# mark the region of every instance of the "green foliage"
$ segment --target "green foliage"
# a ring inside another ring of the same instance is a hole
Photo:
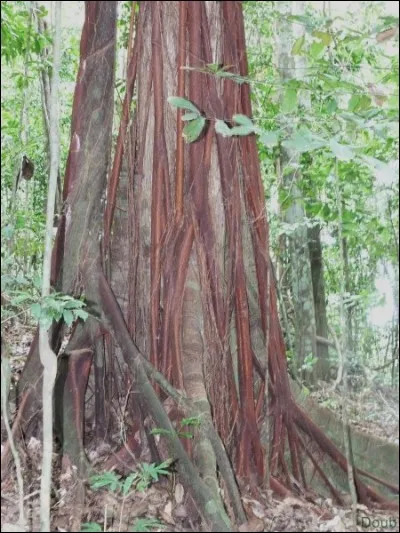
[[[154,518],[140,518],[135,520],[131,526],[128,531],[140,533],[145,533],[150,532],[157,528],[158,529],[165,527],[160,521]],[[103,531],[103,527],[99,524],[95,522],[89,522],[82,524],[81,532],[99,532]]]
[[[103,527],[99,524],[95,522],[86,522],[88,523],[83,523],[81,528],[81,532],[92,533],[98,532],[102,532],[103,531]]]
[[[75,320],[80,319],[84,321],[88,318],[89,314],[84,308],[87,304],[81,299],[76,299],[68,295],[55,292],[44,298],[40,297],[41,285],[41,278],[37,274],[33,277],[25,276],[22,273],[15,277],[5,274],[1,277],[1,286],[2,294],[7,295],[9,310],[2,309],[2,317],[11,317],[17,314],[30,310],[31,316],[47,329],[51,326],[53,320],[58,321],[62,319],[70,327]]]
[[[244,2],[249,68],[253,101],[253,122],[257,127],[261,165],[268,203],[272,252],[286,266],[279,240],[294,229],[283,223],[276,212],[283,212],[294,202],[290,182],[293,176],[302,176],[297,181],[308,220],[307,227],[318,223],[322,237],[325,280],[329,323],[333,326],[338,325],[338,302],[340,259],[337,227],[338,215],[335,168],[337,162],[343,205],[343,233],[347,244],[349,285],[348,304],[353,307],[353,342],[359,359],[374,357],[377,365],[386,349],[388,331],[373,327],[367,322],[370,309],[377,303],[375,283],[377,274],[383,263],[391,272],[398,273],[398,259],[395,259],[398,239],[392,221],[398,224],[398,172],[393,162],[398,159],[398,119],[398,55],[388,56],[384,48],[376,45],[375,35],[398,24],[398,18],[382,15],[383,4],[370,2],[348,6],[358,13],[351,16],[351,23],[338,17],[330,19],[308,6],[304,15],[285,18],[284,25],[290,20],[305,31],[290,43],[292,56],[304,56],[304,70],[288,82],[277,68],[273,52],[275,25],[281,14],[275,7],[276,3]],[[276,165],[281,147],[289,149],[291,155],[299,154],[295,164],[288,165],[283,174],[285,185],[276,182]],[[301,104],[303,94],[307,96],[310,106],[305,109]],[[286,123],[290,125],[287,131],[281,125]],[[380,98],[375,96],[376,92],[384,94]]]
[[[129,494],[131,490],[142,492],[148,488],[153,482],[157,482],[160,476],[164,475],[166,476],[170,474],[169,470],[174,460],[168,459],[158,465],[154,463],[151,464],[145,463],[140,464],[138,470],[130,474],[125,478],[114,472],[106,472],[91,477],[89,481],[92,489],[94,490],[98,490],[102,488],[106,488],[112,492],[117,492],[125,497]]]
[[[132,528],[130,531],[135,532],[144,532],[142,533],[150,532],[154,529],[157,528],[161,528],[165,527],[159,520],[152,518],[139,518],[134,521]]]
[[[189,143],[196,141],[199,137],[204,129],[206,122],[206,118],[200,116],[195,119],[188,122],[185,126],[182,133],[185,140]]]
[[[206,120],[201,114],[194,104],[184,98],[180,97],[173,97],[168,97],[168,101],[173,107],[190,111],[190,113],[186,113],[182,118],[183,121],[187,122],[183,130],[183,136],[185,140],[189,143],[196,141],[200,136],[204,129],[205,123],[206,125]]]
[[[318,358],[314,357],[313,356],[312,354],[308,354],[304,359],[304,361],[301,367],[301,370],[305,370],[307,372],[312,372],[314,367],[318,361]]]
[[[188,432],[183,430],[183,428],[188,427],[199,427],[201,424],[201,416],[191,417],[182,419],[177,430],[178,437],[191,439],[194,437],[193,433]],[[160,428],[154,428],[151,432],[151,434],[156,435],[172,435],[171,431]]]
[[[180,97],[174,97],[174,96],[168,98],[168,102],[174,107],[178,108],[179,109],[185,109],[190,111],[196,116],[194,117],[199,117],[201,114],[194,104],[193,104],[188,100],[184,98]]]

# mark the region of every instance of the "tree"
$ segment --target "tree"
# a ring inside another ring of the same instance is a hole
[[[301,180],[300,155],[297,151],[289,148],[283,148],[279,168],[289,197],[284,215],[285,222],[293,228],[288,236],[290,282],[294,313],[295,346],[294,367],[296,375],[305,378],[311,375],[312,365],[317,360],[316,327],[316,315],[314,307],[313,285],[308,238],[307,220],[305,216],[304,202],[299,184]],[[297,86],[298,80],[307,80],[306,59],[296,53],[292,56],[292,48],[293,36],[296,43],[302,43],[305,39],[305,32],[303,27],[287,21],[290,16],[304,16],[304,2],[280,2],[277,7],[281,16],[277,25],[276,53],[279,72],[284,85],[282,106],[285,113],[282,119],[282,127],[292,134],[294,130],[292,113],[297,107]],[[305,111],[310,110],[311,99],[307,91],[301,102]],[[308,368],[305,372],[308,362]]]
[[[134,433],[149,420],[163,435],[158,449],[150,431],[147,439],[155,458],[166,453],[175,461],[184,484],[191,493],[206,524],[211,530],[230,531],[218,486],[217,468],[224,480],[236,520],[242,523],[244,516],[235,479],[245,479],[253,485],[269,482],[272,489],[285,496],[291,492],[291,471],[298,484],[306,486],[313,474],[304,467],[307,457],[337,501],[342,499],[316,460],[310,443],[346,471],[348,463],[340,452],[296,404],[291,393],[268,253],[268,231],[255,135],[248,135],[247,122],[252,115],[249,86],[237,81],[248,75],[241,2],[140,2],[135,38],[127,75],[127,87],[113,163],[106,183],[111,141],[116,2],[87,2],[72,120],[71,144],[64,182],[64,209],[53,254],[53,282],[57,289],[76,297],[84,293],[92,316],[86,322],[75,322],[60,370],[58,410],[65,455],[85,473],[90,468],[85,457],[83,443],[85,392],[89,379],[95,388],[95,422],[99,435],[105,434],[107,419],[116,424],[109,405],[126,396],[134,419],[128,443],[134,448]],[[37,337],[19,383],[20,410],[18,420],[28,432],[27,421],[40,405]],[[200,421],[193,443],[179,438],[171,421],[182,422],[188,415]],[[359,479],[359,471],[355,473],[360,502],[385,501]],[[53,350],[57,353],[66,328],[61,322],[53,328]],[[137,97],[133,113],[130,109],[134,89]],[[103,196],[107,187],[106,202],[103,218]]]

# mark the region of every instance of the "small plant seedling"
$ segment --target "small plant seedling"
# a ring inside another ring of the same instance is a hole
[[[81,532],[89,533],[90,532],[101,532],[103,531],[103,527],[99,524],[95,522],[85,522],[87,523],[83,523],[81,527]]]
[[[194,435],[191,432],[183,431],[183,427],[199,427],[201,424],[201,416],[195,416],[193,417],[185,418],[181,420],[179,430],[178,428],[177,433],[178,437],[192,439]],[[151,432],[151,434],[156,435],[171,435],[171,431],[160,428],[154,428]]]
[[[162,475],[169,475],[170,473],[169,469],[173,461],[172,459],[168,459],[158,465],[154,463],[150,464],[146,463],[142,463],[137,471],[131,473],[125,478],[114,472],[106,472],[90,477],[90,484],[92,489],[97,490],[105,488],[113,492],[118,492],[124,497],[126,497],[132,489],[142,492],[148,488],[152,482],[157,482]]]
[[[128,531],[134,532],[138,532],[136,533],[143,532],[143,533],[150,532],[156,528],[162,528],[166,526],[156,519],[150,518],[140,518],[135,520],[132,526],[132,528]]]

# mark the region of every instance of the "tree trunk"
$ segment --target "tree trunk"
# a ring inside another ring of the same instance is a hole
[[[268,250],[268,231],[255,136],[223,138],[215,132],[215,119],[230,120],[235,113],[252,117],[249,86],[203,72],[205,64],[221,64],[241,76],[248,76],[241,2],[145,2],[140,3],[134,47],[129,61],[127,91],[115,154],[107,185],[107,202],[101,228],[101,210],[111,138],[111,108],[115,27],[115,2],[87,2],[81,50],[81,61],[74,101],[71,144],[64,189],[68,209],[61,221],[53,258],[54,281],[61,278],[63,290],[76,295],[84,291],[94,318],[75,326],[67,348],[69,368],[65,376],[63,416],[71,409],[63,430],[73,437],[63,448],[71,460],[85,469],[83,437],[86,379],[93,380],[96,392],[95,423],[100,425],[132,395],[125,424],[133,437],[140,425],[149,436],[136,447],[137,459],[142,448],[148,445],[154,457],[175,459],[182,481],[194,500],[206,530],[229,532],[232,528],[222,504],[234,510],[231,518],[239,524],[245,521],[236,479],[262,486],[268,464],[270,487],[281,495],[291,494],[293,476],[304,487],[316,472],[302,468],[312,454],[310,444],[316,441],[321,453],[345,470],[346,459],[295,403],[291,393]],[[206,118],[206,128],[194,142],[184,145],[181,115],[166,102],[170,96],[186,97]],[[32,405],[41,406],[32,383],[38,380],[33,345],[21,383],[31,389]],[[191,445],[178,436],[172,424],[190,416],[200,422]],[[136,83],[137,102],[132,126],[128,128],[130,101]],[[363,503],[379,497],[361,483]],[[161,427],[163,434],[156,447],[148,429]],[[319,474],[339,502],[341,498],[317,464]],[[224,503],[218,487],[220,475],[226,487]],[[112,409],[107,413],[104,404],[107,393]],[[89,375],[92,351],[96,370]],[[53,348],[61,333],[55,328]],[[261,432],[271,437],[261,443]],[[62,237],[66,223],[65,249]],[[107,390],[98,381],[111,384]]]
[[[316,330],[317,336],[326,339],[328,338],[328,326],[326,308],[325,283],[324,281],[323,260],[322,247],[320,234],[321,230],[317,225],[308,229],[308,238],[312,277],[313,294],[315,313]],[[330,378],[329,346],[317,341],[317,353],[318,361],[316,365],[315,372],[316,378],[328,382]]]
[[[300,188],[301,174],[299,165],[300,159],[298,154],[286,148],[282,148],[281,163],[280,167],[285,188],[290,196],[290,204],[285,213],[285,221],[295,227],[288,237],[289,245],[291,284],[291,289],[294,311],[295,348],[294,363],[294,370],[297,375],[309,382],[316,375],[311,375],[312,365],[305,372],[304,365],[306,358],[313,360],[317,357],[316,338],[316,325],[313,294],[312,278],[305,210]],[[304,15],[304,2],[283,2],[277,4],[280,17],[277,27],[277,48],[276,53],[279,72],[286,92],[291,80],[304,79],[306,75],[306,62],[303,56],[291,54],[293,43],[304,34],[304,28],[296,23],[288,24],[287,17],[291,15]],[[290,114],[280,119],[286,130],[292,130]],[[300,103],[306,108],[310,106],[309,95],[301,97]]]

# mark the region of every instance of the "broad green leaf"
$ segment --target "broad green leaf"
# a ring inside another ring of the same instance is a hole
[[[240,125],[255,129],[253,123],[251,119],[245,115],[239,114],[235,114],[234,116],[233,114],[232,120],[236,123]]]
[[[292,55],[300,55],[302,51],[303,47],[305,43],[305,36],[303,35],[296,40],[292,48],[292,52],[291,50]]]
[[[348,106],[349,111],[354,112],[360,112],[365,110],[369,108],[371,104],[371,98],[365,95],[358,95],[356,94],[351,97],[349,101]]]
[[[398,181],[398,173],[386,163],[375,158],[367,155],[362,155],[360,159],[363,162],[368,166],[376,177],[386,182],[392,183]]]
[[[307,129],[308,128],[303,127],[296,131],[291,138],[281,143],[286,148],[301,153],[307,152],[318,149],[326,145],[326,141],[323,139],[317,136]]]
[[[84,321],[86,321],[89,315],[88,312],[85,311],[81,309],[76,309],[74,312],[75,316],[83,320]]]
[[[42,310],[41,305],[38,303],[33,303],[31,306],[31,312],[33,317],[38,320],[40,319]]]
[[[53,322],[53,318],[52,316],[48,314],[43,314],[45,315],[41,315],[40,320],[40,325],[46,330],[48,330],[51,326]]]
[[[200,114],[196,113],[192,112],[194,113],[187,113],[181,117],[182,119],[182,121],[190,121],[195,119],[200,116],[198,115]]]
[[[64,304],[64,308],[68,309],[72,309],[81,308],[86,305],[85,304],[85,303],[79,300],[78,300],[73,299],[68,301]]]
[[[64,309],[63,314],[63,318],[67,326],[71,326],[74,321],[74,317],[73,313],[69,310],[68,309]]]
[[[292,86],[288,86],[285,90],[282,103],[281,109],[283,113],[290,113],[296,109],[297,107],[297,89],[293,88]]]
[[[353,151],[348,147],[350,146],[343,145],[332,139],[329,144],[329,146],[334,155],[340,160],[345,161],[349,161],[354,159],[355,155]]]
[[[52,296],[48,296],[50,297],[46,297],[44,302],[45,306],[46,307],[47,307],[58,312],[61,312],[63,307],[62,301],[58,299],[56,299]]]
[[[188,143],[196,141],[201,134],[204,128],[206,120],[204,117],[200,116],[196,119],[191,121],[186,124],[183,130],[183,136]]]
[[[173,106],[177,108],[186,109],[195,113],[200,116],[200,112],[196,107],[196,106],[189,101],[185,99],[185,98],[172,96],[168,98],[168,102]]]
[[[324,107],[325,111],[329,114],[333,114],[338,108],[338,106],[337,101],[333,98],[328,98],[324,103]]]
[[[273,147],[277,145],[279,141],[279,131],[263,131],[259,138],[260,142],[264,144],[265,146],[269,147]]]
[[[315,59],[321,57],[325,50],[326,46],[321,42],[314,42],[310,47],[310,55]]]
[[[324,45],[325,46],[329,46],[331,43],[333,39],[331,34],[329,33],[316,30],[312,32],[312,35],[320,40]]]
[[[254,133],[254,126],[252,125],[250,126],[239,126],[231,128],[230,133],[231,131],[231,135],[244,136]]]
[[[232,135],[231,130],[224,121],[217,119],[215,122],[215,130],[216,132],[224,137],[231,137]]]

